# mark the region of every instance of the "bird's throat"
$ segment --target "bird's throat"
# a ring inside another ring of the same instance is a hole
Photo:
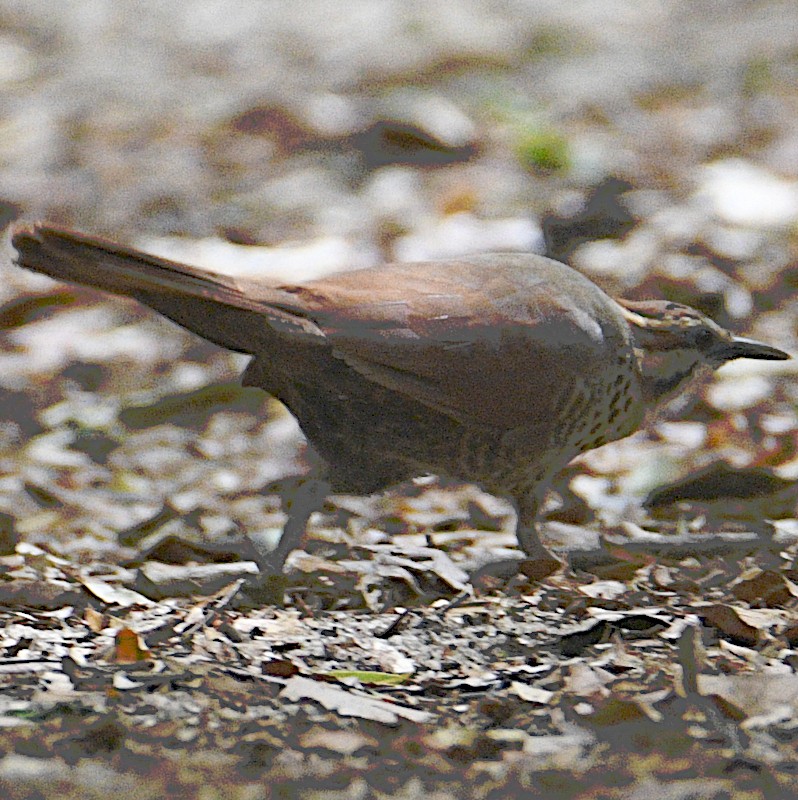
[[[640,352],[641,384],[645,402],[658,406],[671,400],[684,392],[698,379],[703,375],[711,373],[711,367],[703,369],[700,360],[695,357],[695,353],[688,350],[670,350],[657,352]]]

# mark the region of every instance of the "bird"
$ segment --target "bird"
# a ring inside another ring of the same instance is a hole
[[[290,536],[291,514],[281,541],[282,557],[299,541],[309,515],[331,493],[370,495],[425,474],[461,479],[514,503],[518,544],[529,559],[548,555],[538,536],[538,510],[553,479],[575,456],[636,432],[650,415],[706,374],[735,359],[784,360],[791,355],[771,345],[732,334],[695,309],[669,300],[615,300],[587,277],[566,264],[532,253],[488,253],[442,261],[395,263],[348,271],[295,285],[260,277],[233,277],[157,257],[105,239],[45,223],[19,224],[11,231],[17,265],[48,276],[135,299],[192,332],[224,348],[252,356],[242,376],[243,385],[259,387],[288,407],[327,470],[302,498]]]

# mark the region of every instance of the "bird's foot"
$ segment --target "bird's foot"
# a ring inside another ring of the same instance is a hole
[[[254,537],[250,537],[252,556],[260,571],[247,580],[241,591],[241,598],[248,604],[254,606],[269,605],[282,605],[287,582],[283,571],[286,559],[291,552],[302,547],[306,535],[308,522],[313,512],[321,508],[330,491],[330,486],[326,481],[314,478],[300,479],[285,499],[285,505],[288,516],[279,542],[273,550],[264,550],[259,541]]]
[[[498,583],[503,584],[520,574],[530,581],[540,581],[563,569],[564,563],[542,544],[535,528],[519,527],[517,536],[520,548],[523,552],[523,556],[519,558],[502,559],[482,564],[471,576],[473,586],[485,589]]]

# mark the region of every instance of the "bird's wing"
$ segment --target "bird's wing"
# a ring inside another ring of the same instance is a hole
[[[537,275],[504,268],[499,259],[491,268],[482,261],[438,262],[427,264],[394,265],[335,276],[298,287],[282,287],[294,296],[296,306],[322,329],[335,354],[366,378],[468,424],[491,426],[500,429],[547,426],[577,374],[588,377],[605,362],[600,358],[607,346],[604,333],[581,303],[581,282],[573,293],[555,288],[545,268]],[[563,264],[554,269],[569,270]]]
[[[19,265],[52,277],[135,298],[193,332],[221,346],[268,360],[283,337],[331,347],[334,353],[364,377],[462,421],[504,428],[546,423],[556,411],[570,374],[588,375],[600,365],[606,343],[593,306],[611,302],[597,287],[564,265],[540,257],[503,254],[456,261],[384,266],[346,273],[299,286],[275,286],[272,281],[236,278],[162,259],[113,242],[50,225],[17,226],[12,237]]]

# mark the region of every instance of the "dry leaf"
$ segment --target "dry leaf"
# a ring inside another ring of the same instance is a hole
[[[579,590],[587,596],[597,599],[602,599],[613,600],[625,594],[629,589],[628,585],[619,581],[613,580],[602,580],[580,586]]]
[[[91,631],[95,633],[101,632],[106,626],[106,616],[103,614],[88,606],[84,612],[84,621]]]
[[[703,695],[718,695],[741,710],[748,716],[760,716],[786,704],[791,706],[794,713],[798,712],[798,674],[783,675],[759,672],[754,674],[720,675],[701,675],[698,680],[699,690]]]
[[[513,681],[510,686],[510,690],[523,700],[527,702],[545,705],[549,703],[554,696],[555,692],[542,689],[517,681]]]
[[[130,664],[145,660],[151,657],[151,653],[146,648],[140,638],[134,631],[126,627],[119,630],[116,635],[115,644],[112,658],[116,663],[125,664]]]
[[[716,604],[697,611],[705,623],[717,629],[723,634],[751,646],[758,644],[762,638],[762,634],[758,627],[751,624],[741,616],[741,609],[725,604]]]
[[[316,749],[325,749],[343,756],[350,756],[366,748],[375,750],[378,746],[378,742],[373,738],[359,732],[336,729],[327,729],[317,726],[299,737],[300,747],[311,750]]]
[[[596,695],[605,696],[610,694],[607,685],[616,679],[610,673],[600,668],[595,668],[583,663],[571,664],[564,677],[563,684],[563,691],[573,695],[584,697],[592,697]]]
[[[289,701],[313,700],[328,710],[337,712],[343,716],[353,716],[389,724],[396,724],[401,717],[420,724],[432,720],[432,714],[370,697],[341,687],[323,683],[299,676],[295,676],[289,679],[279,695]]]
[[[153,601],[139,593],[124,587],[115,586],[97,578],[89,577],[79,578],[82,585],[92,594],[103,602],[110,605],[118,605],[125,608],[135,605],[148,606],[154,605]]]
[[[760,572],[756,576],[739,582],[732,587],[732,592],[737,598],[746,602],[761,603],[772,608],[784,605],[798,596],[798,587],[793,583],[782,573],[772,570],[765,570]]]

